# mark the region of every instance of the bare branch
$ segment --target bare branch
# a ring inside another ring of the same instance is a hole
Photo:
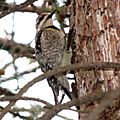
[[[107,100],[109,99],[110,99],[108,103],[107,102],[106,100],[106,103],[107,106],[110,105],[111,102],[116,98],[120,96],[120,92],[118,91],[120,91],[120,87],[118,88],[117,89],[110,92],[105,92],[107,93],[102,92],[92,93],[78,99],[73,100],[69,102],[65,103],[61,105],[61,104],[55,106],[45,114],[41,117],[36,120],[46,120],[51,119],[58,113],[64,109],[67,109],[73,106],[77,106],[79,103],[79,105],[86,104],[88,102],[93,102],[99,100],[103,98],[108,98]],[[98,113],[97,115],[95,111],[93,112],[95,113],[94,116],[97,117]],[[95,117],[91,117],[91,119],[89,120],[95,120],[97,119],[92,119]],[[98,107],[97,110],[98,111],[99,111]]]
[[[31,5],[25,7],[21,9],[17,9],[13,12],[24,12],[37,13],[38,14],[44,12],[51,12],[51,9],[48,7],[42,6],[38,7],[40,6],[35,6],[31,4]],[[18,5],[14,4],[12,5],[10,4],[6,4],[4,5],[0,5],[0,7],[5,7],[5,9],[8,9],[13,8]],[[3,11],[2,14],[4,14],[5,11]],[[0,15],[1,17],[1,13]],[[3,16],[3,17],[4,17],[5,16]]]
[[[43,111],[46,111],[46,109],[49,110],[47,109],[52,109],[53,105],[49,103],[48,102],[38,98],[28,97],[24,96],[19,98],[20,99],[16,99],[13,95],[13,97],[9,96],[4,97],[0,98],[0,101],[10,101],[19,100],[23,100],[28,101],[26,100],[33,101],[34,101],[42,103],[46,105],[46,106],[43,107]],[[13,117],[19,116],[17,117],[20,117],[19,114],[20,111],[28,111],[30,110],[22,108],[20,109],[21,108],[15,109],[17,108],[11,108],[13,109],[8,112],[12,113],[10,114],[17,115]],[[64,116],[62,116],[58,114],[57,116],[63,118],[63,119],[67,119],[72,120]],[[31,108],[30,112],[34,112]],[[4,109],[3,107],[2,109]],[[16,114],[14,114],[15,112]],[[41,107],[41,109],[42,109],[42,108]],[[25,110],[23,110],[23,109],[24,109]],[[18,113],[16,113],[16,112],[17,112]],[[39,114],[40,114],[40,113],[39,112]]]
[[[84,104],[88,102],[91,102],[99,100],[103,98],[105,94],[102,92],[98,92],[100,93],[93,93],[80,98],[79,99],[75,99],[69,102],[62,104],[57,105],[52,108],[52,109],[47,112],[41,117],[36,120],[46,120],[51,119],[58,113],[64,109],[67,109],[73,106],[77,106],[79,104],[80,105]]]
[[[49,103],[48,102],[38,98],[29,97],[23,96],[18,99],[19,98],[14,97],[15,95],[14,93],[14,96],[10,96],[2,97],[1,96],[0,101],[8,101],[21,100],[31,100],[29,101],[33,100],[32,101],[40,102],[46,105],[48,106],[46,107],[52,107],[53,105]]]
[[[34,68],[30,70],[25,71],[17,74],[17,76],[14,74],[14,75],[10,77],[5,79],[1,79],[0,82],[1,83],[6,82],[15,78],[16,77],[18,77],[22,76],[26,74],[28,74],[32,72],[34,72],[40,67],[35,67],[37,68]]]
[[[43,8],[39,7],[36,7],[28,6],[26,7],[15,11],[18,12],[25,12],[38,13],[38,14],[42,12],[44,10],[40,10]]]
[[[13,7],[9,8],[9,9],[4,11],[0,13],[0,18],[1,18],[11,13],[17,11],[15,10],[19,10],[28,6],[29,5],[30,5],[34,2],[38,0],[26,0],[25,2],[20,4],[21,5],[13,5]]]
[[[28,117],[26,117],[21,115],[17,112],[15,110],[15,112],[12,110],[10,110],[9,113],[11,113],[14,117],[18,117],[22,119],[29,119],[27,118],[31,119]],[[4,107],[0,106],[0,109],[4,109]]]
[[[29,82],[22,88],[21,89],[18,93],[18,94],[15,95],[16,99],[18,99],[33,85],[38,82],[43,80],[44,79],[49,77],[53,75],[55,75],[61,72],[65,72],[70,70],[74,70],[79,69],[86,70],[90,71],[88,70],[95,70],[93,69],[100,70],[106,70],[115,69],[120,70],[120,63],[115,63],[111,62],[113,63],[105,62],[101,62],[103,63],[84,63],[84,65],[79,63],[71,65],[63,66],[65,67],[60,67],[54,70],[49,71],[41,75]],[[0,119],[2,119],[4,116],[11,108],[16,102],[16,100],[15,101],[11,101],[5,108],[1,113],[0,115]]]
[[[19,56],[24,57],[22,56],[30,57],[31,55],[31,58],[34,53],[34,49],[31,47],[27,45],[22,44],[14,42],[13,40],[9,40],[4,38],[0,38],[0,48],[6,50],[12,54],[17,54]]]

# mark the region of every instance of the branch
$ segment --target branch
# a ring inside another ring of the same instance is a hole
[[[79,103],[79,105],[86,104],[88,102],[92,102],[102,99],[107,98],[107,100],[104,102],[106,102],[106,106],[110,105],[111,102],[116,98],[120,96],[120,87],[118,88],[117,89],[110,92],[105,92],[107,93],[102,92],[92,93],[83,97],[82,97],[78,99],[73,100],[69,102],[65,103],[61,105],[57,105],[55,106],[47,112],[41,117],[36,120],[46,120],[51,119],[58,113],[64,109],[67,109],[73,106],[77,106]],[[92,119],[90,119],[88,116],[89,120],[95,120],[97,119],[94,117],[98,117],[98,114],[96,114],[97,112],[95,110],[99,111],[100,105],[99,108],[94,109],[94,111],[92,115],[93,115],[95,116],[90,118]],[[108,99],[108,103],[107,102]]]
[[[79,104],[80,105],[84,104],[88,102],[92,102],[102,99],[104,97],[104,93],[102,92],[98,92],[100,93],[93,93],[85,96],[78,99],[78,98],[66,103],[62,104],[55,105],[52,109],[47,112],[41,117],[36,120],[46,120],[51,119],[58,113],[64,109],[67,109],[73,106],[77,106]]]
[[[51,9],[48,7],[44,7],[40,6],[42,7],[36,6],[30,5],[32,6],[27,6],[21,9],[16,9],[15,12],[26,12],[37,13],[38,14],[44,12],[51,12]],[[6,5],[7,9],[13,8],[13,7],[17,5],[10,5],[8,4]],[[4,11],[3,10],[3,12],[4,12]],[[1,15],[0,14],[0,16],[1,16]]]
[[[22,119],[26,119],[26,120],[31,118],[20,115],[18,112],[15,111],[15,112],[12,110],[10,110],[9,113],[11,113],[14,117],[18,117]],[[0,106],[0,109],[4,109],[4,107]]]
[[[4,11],[0,13],[0,18],[1,18],[11,13],[17,11],[15,10],[19,10],[28,6],[29,5],[30,5],[34,2],[38,0],[26,0],[25,2],[20,4],[21,5],[14,5],[7,10]]]
[[[16,10],[16,12],[28,12],[35,13],[39,14],[39,13],[43,12],[44,7],[43,9],[40,7],[34,6],[36,7],[28,6],[27,7],[20,9]],[[44,11],[45,11],[45,10],[44,9]]]
[[[2,101],[8,101],[21,100],[30,100],[43,103],[44,104],[48,107],[52,107],[53,105],[49,103],[48,102],[38,98],[29,97],[23,96],[19,98],[19,99],[15,97],[15,93],[14,96],[8,96],[2,97],[1,96],[0,101],[4,102]]]
[[[7,89],[5,88],[0,87],[0,96],[4,95],[5,96],[14,96],[15,94]]]
[[[27,45],[22,44],[14,42],[13,40],[3,39],[5,38],[0,38],[0,48],[6,50],[10,53],[13,54],[18,54],[18,56],[24,57],[22,56],[30,57],[31,55],[31,58],[34,53],[34,49],[31,47]]]
[[[52,108],[53,106],[53,105],[41,99],[37,98],[35,98],[23,96],[24,97],[20,97],[19,100],[25,100],[25,101],[28,100],[32,101],[30,100],[42,103],[46,105],[46,106],[43,107],[43,111],[47,111],[44,109],[48,109],[47,110]],[[13,96],[14,97],[8,96],[0,98],[0,101],[12,101],[17,100],[19,99],[17,99]],[[17,109],[15,108],[11,108],[13,109],[9,111],[10,113],[14,115],[15,118],[17,115],[19,118],[19,115],[20,109],[15,110]],[[67,119],[72,120],[64,116],[62,116],[58,114],[57,116],[63,118],[64,119],[66,119],[69,120]],[[33,113],[34,111],[33,110],[35,109],[31,110],[33,109],[29,110]],[[23,113],[23,108],[21,108],[22,110]],[[15,114],[13,114],[14,112]],[[26,110],[26,109],[25,108],[25,110]],[[27,110],[28,110],[28,109],[27,108]],[[18,113],[16,113],[16,112],[17,112]],[[39,114],[40,114],[40,113],[39,112]],[[27,118],[27,117],[26,116],[26,118]],[[16,116],[15,116],[15,115],[16,115]]]
[[[34,2],[32,1],[27,1],[19,5],[13,4],[12,5],[7,3],[3,4],[0,4],[0,7],[4,8],[3,9],[1,13],[0,14],[0,18],[1,18],[13,12],[28,12],[35,13],[39,14],[43,12],[51,12],[52,9],[48,6],[44,5],[45,3],[46,5],[46,1],[44,1],[43,5],[40,6],[42,7],[36,6],[35,7],[32,3]],[[35,1],[37,0],[33,0]]]
[[[105,62],[101,62],[103,63],[88,63],[80,64],[80,63],[69,65],[62,67],[60,67],[54,70],[49,71],[41,75],[29,82],[22,88],[19,90],[21,91],[17,92],[19,93],[14,96],[18,99],[32,86],[36,83],[43,80],[44,79],[49,77],[53,75],[55,75],[59,73],[68,71],[73,70],[81,69],[82,70],[89,70],[87,71],[91,70],[95,70],[93,69],[100,70],[108,70],[113,69],[113,70],[115,69],[120,70],[120,63],[115,63],[111,62],[113,63]],[[4,116],[11,108],[16,102],[16,99],[15,101],[11,101],[5,108],[2,112],[1,110],[0,118],[1,120]]]
[[[26,74],[28,74],[32,72],[34,72],[40,67],[37,67],[30,70],[27,70],[17,74],[17,76],[14,74],[14,75],[10,77],[5,79],[1,79],[0,82],[0,84],[4,82],[10,81],[11,80],[15,78],[16,77],[18,77],[22,76]]]

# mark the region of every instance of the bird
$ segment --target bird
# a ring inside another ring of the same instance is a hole
[[[39,15],[36,20],[36,28],[35,45],[35,52],[36,58],[40,66],[42,72],[44,73],[50,70],[53,70],[59,67],[66,65],[66,62],[67,64],[69,60],[70,62],[70,54],[65,49],[65,36],[62,30],[53,25],[52,15],[57,11],[55,10],[49,14],[47,13],[43,13],[39,14]],[[69,83],[66,76],[66,73],[59,73],[59,74],[51,76],[52,77],[47,78],[48,85],[50,86],[53,92],[55,104],[61,103],[63,98],[64,98],[65,93],[71,100],[72,98],[70,90]],[[63,91],[63,96],[62,94],[61,100],[58,100],[59,95],[59,91]],[[68,58],[65,57],[67,56]],[[67,62],[64,61],[66,60]]]

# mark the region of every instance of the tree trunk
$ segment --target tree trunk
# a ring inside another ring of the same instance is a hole
[[[71,2],[69,6],[70,16],[70,30],[69,39],[73,52],[72,62],[75,63],[80,63],[85,64],[83,63],[100,62],[119,62],[120,60],[120,19],[120,1],[118,0],[71,0]],[[75,73],[78,92],[78,97],[80,97],[93,92],[100,91],[110,91],[120,86],[120,82],[119,81],[120,75],[118,71],[114,70],[105,71],[101,70],[96,70],[96,69],[92,71],[85,71],[77,70]],[[102,113],[102,117],[99,117],[99,119],[108,120],[115,120],[119,117],[118,113],[119,109],[115,110],[119,107],[115,105],[119,103],[117,99],[113,104]],[[88,113],[93,109],[96,107],[96,103],[88,103],[88,104],[81,106],[80,105],[80,109],[79,118],[81,120],[89,120],[88,117]],[[115,111],[114,113],[112,112]]]

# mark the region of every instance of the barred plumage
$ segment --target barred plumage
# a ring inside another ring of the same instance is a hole
[[[63,58],[64,54],[65,42],[64,35],[62,31],[54,26],[53,27],[52,19],[53,18],[51,18],[54,13],[54,12],[50,14],[44,14],[40,15],[37,19],[36,30],[36,44],[35,49],[36,57],[40,65],[42,71],[45,72],[49,70],[55,69],[56,68],[60,66],[62,66]],[[69,91],[69,84],[67,79],[65,75],[63,74],[60,74],[53,76],[47,79],[48,81],[49,86],[51,87],[54,94],[55,102],[57,105],[58,103],[58,99],[59,91],[60,89],[64,91],[70,98],[71,100],[71,95]]]

